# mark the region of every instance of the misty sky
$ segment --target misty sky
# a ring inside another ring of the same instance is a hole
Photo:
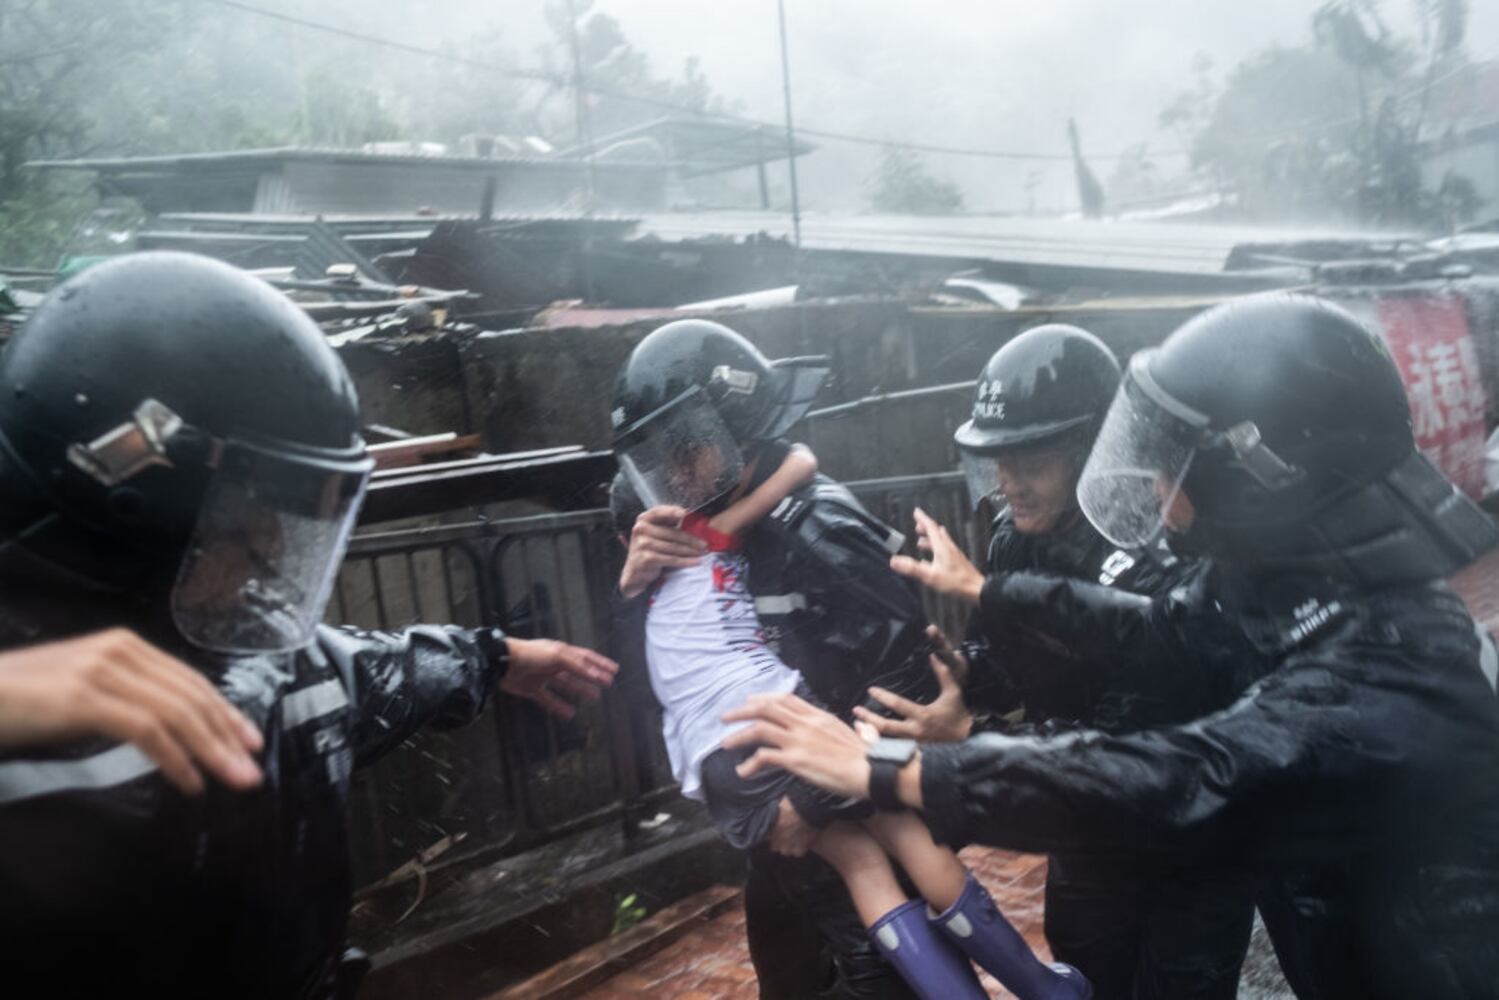
[[[1207,53],[1221,72],[1271,43],[1303,44],[1315,0],[1153,0],[1144,3],[1121,0],[786,0],[797,118],[805,125],[944,145],[1065,152],[1067,116],[1079,119],[1085,153],[1098,155],[1095,170],[1106,177],[1110,166],[1101,156],[1147,139],[1156,151],[1178,146],[1156,123],[1158,113],[1188,82],[1194,53]],[[775,0],[598,0],[597,9],[613,15],[662,72],[677,73],[687,56],[697,55],[716,91],[741,102],[750,117],[780,120],[781,98]],[[386,8],[363,28],[400,31],[400,37],[425,42],[462,37],[484,25],[499,24],[517,52],[529,57],[548,37],[541,21],[542,0],[458,0],[422,5],[421,18],[408,17],[413,4],[370,1],[370,8]],[[811,196],[830,207],[853,207],[876,158],[870,149],[826,142],[804,165]],[[974,209],[1017,208],[1024,179],[1037,167],[932,155],[929,167],[964,184]],[[1467,50],[1476,58],[1499,56],[1499,0],[1473,0]],[[1064,164],[1043,169],[1037,197],[1044,205],[1070,199],[1071,168]],[[1415,0],[1385,0],[1384,11],[1391,28],[1413,33]],[[274,0],[274,5],[317,17],[317,5]]]

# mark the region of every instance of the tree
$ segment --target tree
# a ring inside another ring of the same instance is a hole
[[[84,0],[32,0],[0,4],[0,202],[23,196],[28,182],[20,167],[35,157],[75,155],[85,149],[89,134],[88,97],[113,86],[115,76],[130,63],[155,49],[179,4],[165,0],[122,0],[102,5]]]
[[[533,109],[527,107],[527,90],[538,86],[508,74],[507,69],[520,72],[515,56],[506,46],[502,30],[492,27],[474,34],[461,45],[451,43],[441,47],[457,59],[408,59],[382,69],[382,80],[369,80],[367,86],[384,83],[388,110],[403,137],[453,143],[470,134],[494,135],[503,133],[546,134]]]
[[[922,161],[912,151],[889,146],[883,153],[880,165],[869,185],[868,199],[871,208],[880,212],[922,215],[949,215],[963,210],[963,196],[959,187],[951,182],[933,176]]]
[[[1213,87],[1200,75],[1195,88],[1168,107],[1161,120],[1188,135],[1193,167],[1208,174],[1221,189],[1236,195],[1241,211],[1252,218],[1279,218],[1304,215],[1347,216],[1355,212],[1358,179],[1348,177],[1342,155],[1356,142],[1358,87],[1353,73],[1330,50],[1313,47],[1275,47],[1254,55],[1233,69],[1221,87]]]
[[[1425,121],[1437,69],[1442,59],[1461,59],[1469,13],[1468,0],[1416,0],[1420,21],[1423,42],[1427,55],[1416,128],[1418,136]]]
[[[630,43],[620,23],[611,16],[593,10],[594,0],[550,0],[543,11],[554,42],[539,52],[544,74],[556,81],[544,89],[538,107],[553,134],[576,134],[576,116],[573,102],[574,72],[571,54],[575,22],[583,81],[592,131],[596,138],[671,114],[733,114],[737,107],[714,93],[696,57],[685,58],[681,79],[657,76],[647,56]]]
[[[1422,189],[1419,139],[1426,101],[1437,65],[1458,57],[1466,20],[1466,0],[1415,0],[1422,14],[1423,38],[1421,46],[1388,30],[1376,0],[1327,0],[1312,15],[1307,45],[1269,48],[1242,61],[1218,87],[1208,78],[1205,63],[1194,65],[1195,84],[1164,109],[1159,121],[1185,137],[1195,167],[1236,198],[1241,213],[1252,218],[1331,218],[1377,225],[1436,225],[1466,200],[1448,196],[1445,209],[1436,192]],[[1415,71],[1418,50],[1424,52],[1424,73]],[[1421,93],[1419,112],[1411,99]]]
[[[122,0],[102,5],[84,0],[28,0],[0,4],[0,262],[23,266],[52,266],[65,249],[79,247],[92,239],[88,220],[99,204],[93,190],[78,178],[59,177],[23,168],[29,159],[76,156],[90,151],[95,141],[90,102],[113,87],[117,76],[146,61],[159,47],[166,27],[182,12],[173,0]]]

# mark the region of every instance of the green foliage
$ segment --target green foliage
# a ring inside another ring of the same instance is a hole
[[[1318,42],[1334,51],[1342,62],[1360,72],[1368,71],[1390,76],[1396,75],[1401,45],[1392,38],[1382,19],[1377,0],[1329,0],[1318,7],[1312,18],[1313,35]]]
[[[630,893],[619,899],[616,903],[613,920],[610,932],[611,936],[624,932],[637,924],[646,917],[647,910],[640,902],[636,894]]]
[[[891,147],[883,153],[879,167],[868,185],[868,203],[874,211],[899,214],[946,215],[962,212],[963,196],[960,188],[951,182],[932,175],[923,162],[912,151]]]
[[[23,195],[0,202],[0,265],[52,270],[67,256],[118,254],[129,247],[133,231],[138,228],[143,214],[134,202],[117,198],[103,204],[85,177],[77,175],[31,175]]]
[[[31,0],[25,3],[0,3],[0,200],[13,201],[28,194],[22,165],[31,158],[72,154],[86,148],[92,123],[86,107],[90,98],[113,87],[119,74],[129,72],[140,57],[153,51],[180,4],[166,0],[116,0],[105,5],[82,0]]]
[[[630,43],[619,20],[594,10],[594,0],[551,0],[543,11],[554,42],[537,53],[541,64],[554,81],[540,101],[540,118],[549,134],[575,136],[576,122],[572,84],[574,74],[572,17],[576,14],[578,52],[582,76],[589,93],[589,117],[595,138],[677,112],[668,105],[705,113],[733,113],[737,106],[714,94],[697,58],[686,58],[680,80],[658,75],[646,55]]]
[[[299,144],[355,149],[365,143],[395,139],[400,135],[400,128],[386,110],[377,93],[353,83],[335,72],[320,70],[308,75],[302,82],[303,96],[295,133]]]
[[[1456,213],[1476,210],[1458,178],[1444,195],[1421,187],[1419,136],[1438,59],[1457,59],[1466,21],[1466,0],[1416,0],[1423,24],[1422,41],[1397,37],[1385,26],[1377,0],[1328,0],[1315,9],[1305,45],[1271,47],[1244,60],[1216,84],[1203,56],[1194,65],[1194,83],[1160,113],[1160,124],[1176,131],[1188,145],[1194,167],[1236,198],[1240,213],[1253,219],[1325,219],[1376,225],[1446,227]]]

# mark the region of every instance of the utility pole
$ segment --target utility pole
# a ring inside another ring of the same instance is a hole
[[[800,214],[792,104],[792,95],[789,71],[789,62],[784,5],[784,0],[777,0],[779,20],[780,42],[785,112],[785,124],[794,240],[795,246],[799,249],[801,245]]]
[[[596,205],[596,191],[594,158],[595,150],[583,70],[577,11],[574,0],[567,0],[570,43],[573,67],[573,80],[575,100],[576,125],[579,141],[584,151],[585,196],[584,216],[591,221]],[[593,302],[594,296],[592,251],[593,246],[591,225],[586,225],[583,239],[581,268],[584,281],[586,301]]]

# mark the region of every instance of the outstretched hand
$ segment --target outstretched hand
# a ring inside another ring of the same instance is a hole
[[[833,715],[810,704],[792,694],[752,695],[744,705],[723,715],[724,722],[748,722],[752,724],[730,735],[723,743],[724,748],[759,747],[737,769],[741,777],[750,777],[768,768],[782,768],[822,788],[844,796],[867,798],[870,768],[866,757],[867,745],[854,729]]]
[[[615,661],[591,650],[549,639],[522,639],[507,636],[510,663],[498,687],[507,693],[532,700],[555,715],[567,720],[575,714],[577,702],[597,700],[603,688],[611,685],[619,669]]]
[[[938,682],[940,694],[930,703],[924,705],[878,687],[871,687],[868,694],[886,708],[901,717],[892,719],[860,706],[853,709],[857,718],[874,729],[880,736],[913,739],[922,742],[957,742],[968,738],[972,730],[973,718],[964,701],[960,677],[966,670],[962,655],[952,648],[939,628],[929,625],[927,633],[938,651],[929,657],[930,666]]]
[[[901,555],[892,556],[890,563],[891,568],[898,573],[915,579],[924,586],[939,593],[956,597],[976,606],[979,601],[985,577],[972,563],[950,535],[947,529],[919,508],[915,508],[914,514],[917,536],[918,548],[931,554],[930,560],[924,561]]]

